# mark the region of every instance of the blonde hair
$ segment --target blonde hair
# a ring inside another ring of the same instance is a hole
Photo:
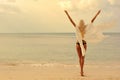
[[[82,36],[83,38],[84,36],[84,35],[86,31],[85,32],[86,24],[85,26],[84,20],[80,20],[79,25],[78,25],[80,32],[81,30]]]
[[[79,25],[79,27],[83,27],[85,25],[84,20],[80,20]]]

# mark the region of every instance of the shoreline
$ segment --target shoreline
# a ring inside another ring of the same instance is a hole
[[[80,74],[80,72],[79,65],[71,65],[55,64],[23,64],[25,65],[21,64],[17,65],[11,64],[13,65],[7,65],[1,64],[0,67],[0,80],[120,80],[120,75],[119,77],[120,71],[120,65],[116,66],[114,66],[114,64],[110,66],[100,65],[85,65],[84,71],[85,75],[85,77],[81,77]]]

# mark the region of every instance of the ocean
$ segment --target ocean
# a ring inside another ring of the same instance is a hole
[[[75,46],[76,41],[75,34],[73,33],[10,33],[12,34],[7,33],[5,34],[0,34],[0,63],[6,63],[4,64],[11,63],[32,63],[30,64],[35,63],[43,64],[48,63],[73,64],[78,64],[78,58]],[[99,43],[88,43],[87,53],[85,55],[85,64],[98,64],[115,63],[119,64],[120,62],[120,33],[105,33],[105,35],[109,35],[109,37],[108,37],[101,42]]]

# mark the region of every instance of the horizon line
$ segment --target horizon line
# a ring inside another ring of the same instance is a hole
[[[33,32],[35,33],[30,32],[28,33],[0,33],[1,34],[56,34],[54,33],[59,34],[66,34],[64,33],[69,34],[67,33],[72,34],[75,32],[43,32],[39,33]],[[102,32],[105,33],[120,33],[120,32]]]

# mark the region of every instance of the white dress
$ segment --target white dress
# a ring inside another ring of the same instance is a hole
[[[103,34],[103,29],[99,29],[103,27],[101,26],[94,26],[93,23],[89,23],[91,24],[88,24],[85,30],[86,30],[86,32],[84,38],[87,42],[92,43],[97,43],[103,41],[105,37],[108,37]],[[102,26],[105,27],[107,26]]]
[[[84,39],[82,37],[81,31],[79,30],[79,26],[74,27],[76,28],[76,38],[77,40],[80,44],[81,49],[82,53],[82,56],[85,56],[86,51],[83,44],[82,40],[88,41],[86,42],[91,43],[97,43],[102,41],[102,39],[103,41],[106,36],[103,34],[103,30],[99,28],[103,27],[101,26],[95,26],[91,23],[86,26],[85,31]],[[105,27],[105,26],[104,25],[104,27]]]
[[[82,53],[82,56],[85,56],[85,48],[84,48],[82,40],[83,40],[82,36],[81,31],[80,31],[78,26],[74,27],[76,28],[76,38],[77,40],[80,44],[81,49]]]

